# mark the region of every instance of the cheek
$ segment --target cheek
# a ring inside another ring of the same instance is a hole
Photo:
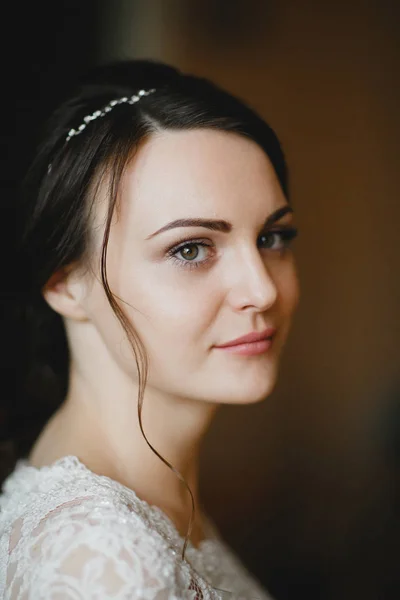
[[[159,278],[148,276],[136,286],[132,285],[125,286],[122,298],[137,310],[129,309],[129,317],[150,352],[158,353],[160,347],[164,353],[166,345],[172,352],[176,351],[185,355],[193,350],[193,342],[204,340],[208,328],[213,321],[218,308],[218,302],[217,293],[207,284],[200,285],[193,274],[192,282],[190,275],[183,274],[168,283]]]

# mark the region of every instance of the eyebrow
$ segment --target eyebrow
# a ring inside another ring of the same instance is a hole
[[[148,240],[163,232],[176,228],[183,227],[203,227],[215,231],[225,233],[229,233],[233,228],[232,224],[224,220],[220,220],[196,218],[188,218],[184,219],[179,219],[172,221],[147,237],[144,239]],[[293,209],[287,204],[268,215],[264,223],[263,228],[266,228],[280,219],[288,213],[294,213]]]

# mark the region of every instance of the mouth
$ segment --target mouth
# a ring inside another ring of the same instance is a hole
[[[269,340],[271,341],[275,335],[277,330],[275,327],[270,327],[261,332],[250,332],[250,333],[230,341],[220,345],[215,346],[218,348],[225,348],[264,341]]]
[[[220,351],[238,355],[247,356],[251,356],[263,354],[267,353],[270,349],[273,343],[274,336],[270,336],[257,341],[240,343],[238,344],[222,346],[216,346],[215,348]]]

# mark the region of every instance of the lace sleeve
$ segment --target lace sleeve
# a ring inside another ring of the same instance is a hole
[[[102,502],[93,498],[79,498],[62,504],[42,518],[33,528],[29,526],[29,518],[18,518],[11,531],[5,600],[102,600],[106,599],[153,600],[169,600],[205,598],[194,584],[187,563],[183,563],[177,552],[168,546],[168,542],[155,532],[147,528],[145,523],[126,509],[126,515],[119,507],[117,511],[109,502]]]

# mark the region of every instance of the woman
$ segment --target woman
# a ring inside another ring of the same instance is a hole
[[[299,289],[290,241],[297,235],[288,199],[285,161],[278,140],[269,126],[246,105],[206,80],[183,74],[169,66],[149,61],[132,61],[95,68],[72,96],[54,113],[27,178],[21,213],[22,306],[32,336],[40,336],[35,361],[42,357],[41,379],[30,377],[36,384],[56,375],[61,383],[59,402],[32,446],[4,483],[1,499],[0,589],[3,598],[141,598],[162,600],[176,598],[268,597],[222,541],[202,507],[198,490],[200,444],[220,404],[248,404],[265,400],[275,385],[280,357],[298,300]]]

